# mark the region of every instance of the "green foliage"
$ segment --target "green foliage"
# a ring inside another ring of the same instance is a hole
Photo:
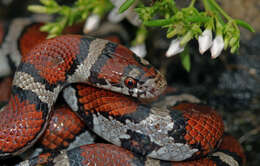
[[[187,47],[187,43],[194,38],[197,39],[204,29],[208,29],[217,35],[222,35],[224,39],[224,49],[230,48],[230,53],[234,53],[239,49],[240,31],[238,26],[245,28],[254,33],[254,29],[247,23],[241,20],[231,18],[216,2],[215,0],[201,0],[205,10],[200,12],[194,6],[196,0],[191,0],[189,7],[178,9],[174,0],[156,0],[153,4],[145,5],[140,0],[135,9],[143,23],[139,28],[135,39],[131,44],[139,44],[146,41],[147,33],[147,27],[156,27],[167,28],[167,38],[177,37],[182,39],[180,45],[185,47],[185,54],[181,55],[182,63],[187,71],[190,69],[189,54]],[[62,33],[62,31],[65,27],[84,20],[92,13],[97,14],[101,17],[112,9],[113,7],[109,0],[77,0],[72,7],[62,6],[56,3],[55,0],[39,0],[43,5],[32,5],[28,7],[29,10],[37,13],[58,14],[59,16],[55,22],[48,23],[40,29],[49,33],[49,37],[53,37]],[[134,0],[126,0],[119,9],[119,13],[126,11],[131,5],[136,4]]]
[[[190,59],[188,47],[187,46],[181,54],[180,54],[182,65],[183,66],[185,70],[189,72],[191,68],[191,64]]]
[[[119,13],[122,13],[128,9],[135,1],[136,0],[126,0],[119,9]]]
[[[190,4],[187,8],[178,9],[175,4],[173,0],[164,0],[162,1],[157,1],[151,6],[140,6],[136,8],[136,9],[145,26],[167,28],[167,38],[177,37],[182,39],[180,45],[185,46],[185,50],[187,50],[186,45],[191,39],[196,38],[201,34],[203,29],[209,29],[213,31],[217,35],[223,35],[225,45],[224,47],[226,50],[229,46],[231,49],[231,53],[235,53],[239,48],[240,32],[238,25],[242,26],[252,32],[254,32],[253,28],[248,24],[241,20],[236,20],[227,15],[219,6],[214,0],[202,0],[205,10],[206,11],[199,12],[194,6],[195,0],[192,0]],[[185,52],[186,56],[182,55],[182,63],[185,69],[189,71],[190,65],[188,58]]]
[[[59,16],[55,22],[45,24],[45,25],[41,27],[41,30],[49,33],[48,39],[49,38],[51,38],[61,34],[64,28],[67,26],[73,25],[75,23],[83,21],[91,14],[96,14],[100,16],[102,16],[112,9],[112,5],[109,0],[77,0],[72,7],[63,5],[59,5],[55,0],[41,0],[39,1],[43,4],[41,5],[30,5],[27,9],[35,13],[56,14],[60,15]]]

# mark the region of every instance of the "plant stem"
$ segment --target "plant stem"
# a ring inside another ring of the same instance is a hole
[[[203,0],[203,4],[206,12],[209,12],[210,10],[210,6],[208,2],[208,0]]]
[[[192,0],[189,6],[190,7],[194,7],[194,5],[196,1],[197,0]]]
[[[204,5],[205,9],[208,13],[214,17],[223,25],[225,24],[225,23],[222,18],[219,11],[218,10],[210,1],[211,0],[203,0]]]
[[[207,0],[223,15],[228,21],[234,20],[217,4],[215,0]]]
[[[147,35],[147,30],[144,25],[141,25],[136,34],[136,36],[134,40],[132,41],[132,45],[136,45],[144,43],[146,39]]]

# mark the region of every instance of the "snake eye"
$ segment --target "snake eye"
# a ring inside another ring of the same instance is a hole
[[[124,82],[126,86],[130,89],[134,88],[138,85],[137,84],[136,80],[130,77],[127,77]]]

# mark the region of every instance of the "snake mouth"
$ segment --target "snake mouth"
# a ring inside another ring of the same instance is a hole
[[[147,92],[143,90],[135,88],[134,90],[134,94],[138,94],[135,96],[138,98],[142,98],[142,96],[146,96]]]
[[[147,79],[138,91],[137,94],[139,95],[136,97],[140,98],[145,99],[152,99],[157,97],[161,94],[163,93],[167,86],[167,83],[164,77],[159,73],[158,73],[156,77]]]

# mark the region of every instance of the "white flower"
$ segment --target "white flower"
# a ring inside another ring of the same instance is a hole
[[[138,56],[142,58],[146,56],[147,53],[145,44],[140,44],[138,45],[133,46],[129,49],[131,50]]]
[[[89,16],[86,21],[83,29],[84,34],[86,34],[97,29],[100,23],[101,18],[100,17],[100,16],[96,14],[93,14]]]
[[[213,59],[217,58],[220,54],[224,47],[224,43],[222,35],[217,35],[213,41],[213,43],[211,49],[211,56]]]
[[[199,50],[201,54],[202,54],[209,49],[212,45],[212,31],[210,29],[206,29],[206,31],[205,29],[201,35],[200,35],[198,39],[199,45]]]
[[[175,55],[183,51],[184,51],[184,46],[181,46],[180,43],[182,39],[175,39],[173,40],[172,40],[168,49],[166,53],[166,57],[170,57]]]

